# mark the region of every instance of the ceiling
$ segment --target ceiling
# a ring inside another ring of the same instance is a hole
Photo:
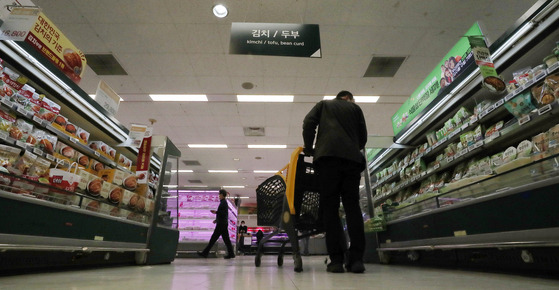
[[[70,40],[86,54],[112,53],[129,75],[123,76],[98,76],[88,67],[80,84],[84,91],[94,95],[100,79],[109,84],[122,98],[116,118],[125,126],[135,123],[148,124],[150,118],[156,119],[154,135],[167,135],[182,152],[181,160],[197,160],[200,166],[187,166],[180,163],[180,169],[192,169],[194,173],[180,173],[179,186],[205,185],[213,187],[242,185],[245,189],[228,189],[232,195],[249,196],[243,203],[255,202],[255,187],[272,174],[255,174],[252,170],[279,170],[288,163],[291,152],[298,146],[302,146],[301,128],[304,115],[325,95],[334,95],[341,90],[349,90],[355,95],[380,95],[377,104],[358,104],[364,109],[369,135],[392,136],[391,117],[442,58],[475,21],[480,21],[490,43],[494,41],[537,1],[517,0],[502,1],[497,0],[443,1],[395,0],[367,1],[351,0],[225,0],[221,1],[199,0],[101,0],[91,1],[69,0],[33,0]],[[319,25],[321,42],[322,58],[308,58],[228,54],[231,22],[302,23]],[[373,56],[405,56],[404,62],[393,78],[363,78]],[[294,103],[237,103],[236,94],[259,94],[294,95]],[[150,94],[207,94],[210,102],[151,102]],[[227,18],[219,19],[212,14],[213,4],[223,3],[230,9]],[[246,137],[242,127],[265,127],[265,137]],[[247,144],[287,144],[287,149],[247,149]],[[187,144],[227,144],[229,149],[190,149]],[[207,173],[211,170],[239,170],[239,173]],[[240,86],[245,82],[252,82],[255,88],[248,90]]]

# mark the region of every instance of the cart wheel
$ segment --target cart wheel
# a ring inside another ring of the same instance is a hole
[[[295,263],[294,270],[296,272],[302,272],[303,270],[302,259],[300,254],[297,254],[294,258],[294,265]]]
[[[279,267],[280,265],[280,268],[283,264],[283,260],[284,262],[283,257],[283,253],[280,253],[278,256],[277,263]]]
[[[261,253],[257,253],[255,257],[255,265],[256,267],[260,267],[261,263],[261,258],[262,254]]]

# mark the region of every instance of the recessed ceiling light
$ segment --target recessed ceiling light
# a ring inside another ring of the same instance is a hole
[[[221,187],[225,188],[245,188],[245,186],[228,185],[227,185],[225,185]],[[241,197],[236,197],[239,198]]]
[[[354,96],[355,102],[358,103],[376,103],[380,97],[378,96]],[[324,96],[323,100],[331,100],[335,98],[335,96]]]
[[[207,96],[203,94],[195,95],[173,94],[149,94],[150,98],[154,101],[169,101],[173,102],[186,101],[203,101],[207,102],[208,101]]]
[[[252,144],[254,145],[248,145],[248,148],[253,149],[284,149],[288,146],[286,145],[256,145]]]
[[[215,5],[212,10],[214,15],[219,18],[223,18],[227,16],[228,14],[228,10],[224,5],[220,4],[216,5]]]
[[[276,173],[279,171],[275,170],[255,170],[252,172],[257,173]]]
[[[188,147],[191,148],[228,148],[226,144],[188,144]]]
[[[240,158],[233,158],[234,161],[240,161]]]
[[[208,170],[209,173],[238,173],[238,171],[236,170]]]
[[[163,185],[163,187],[170,188],[176,188],[179,186],[177,185]]]
[[[173,172],[180,173],[191,173],[194,171],[192,170],[173,170]]]
[[[293,102],[294,95],[237,95],[237,98],[238,102]]]

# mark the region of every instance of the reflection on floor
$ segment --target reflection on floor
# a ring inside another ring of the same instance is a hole
[[[129,266],[19,275],[15,276],[0,277],[0,289],[168,289],[322,289],[467,289],[559,289],[559,280],[546,279],[503,274],[429,268],[410,267],[391,265],[367,264],[365,274],[342,273],[336,274],[325,272],[324,256],[303,257],[304,270],[301,274],[293,272],[293,264],[290,256],[286,256],[283,267],[277,267],[277,256],[265,255],[259,268],[254,266],[254,256],[238,256],[230,261],[219,258],[207,259],[177,259],[172,264],[151,266]]]

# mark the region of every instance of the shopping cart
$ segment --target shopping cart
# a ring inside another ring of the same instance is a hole
[[[260,267],[265,243],[278,234],[283,230],[287,233],[289,239],[282,242],[279,252],[277,262],[278,266],[282,266],[285,246],[289,241],[291,245],[296,272],[302,272],[302,259],[299,251],[298,240],[323,232],[320,215],[318,183],[312,163],[305,162],[302,147],[298,147],[291,155],[289,164],[258,186],[256,190],[257,196],[257,218],[259,226],[271,226],[276,227],[274,231],[262,238],[258,246],[255,259],[255,266]],[[306,232],[298,236],[298,231]]]

